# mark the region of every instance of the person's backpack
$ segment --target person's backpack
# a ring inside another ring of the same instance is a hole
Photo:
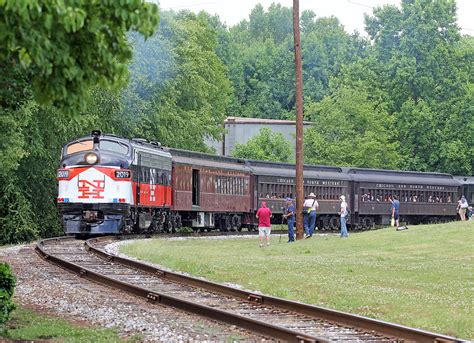
[[[346,216],[348,216],[352,213],[351,212],[348,204],[346,207],[346,214],[347,212]]]

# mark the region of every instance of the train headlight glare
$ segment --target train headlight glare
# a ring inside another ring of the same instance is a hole
[[[85,161],[89,164],[95,164],[98,160],[98,156],[94,153],[89,153],[85,155]]]

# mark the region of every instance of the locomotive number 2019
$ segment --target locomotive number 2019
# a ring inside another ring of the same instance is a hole
[[[121,171],[115,171],[115,178],[121,178],[125,179],[126,178],[130,178],[131,174],[131,172],[129,171],[119,170]]]

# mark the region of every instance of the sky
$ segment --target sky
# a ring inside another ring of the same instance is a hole
[[[186,9],[196,12],[203,10],[211,14],[217,14],[224,23],[228,26],[232,26],[244,19],[248,19],[249,14],[256,4],[261,3],[265,10],[274,2],[279,3],[286,7],[292,7],[293,0],[187,0],[155,0],[152,2],[159,2],[161,9],[178,11]],[[386,4],[399,5],[401,0],[299,0],[300,10],[312,10],[319,17],[336,16],[345,28],[347,32],[352,33],[355,29],[360,33],[364,33],[364,13],[372,14],[372,8]],[[456,0],[458,8],[458,25],[462,28],[461,31],[464,34],[474,35],[474,0]]]

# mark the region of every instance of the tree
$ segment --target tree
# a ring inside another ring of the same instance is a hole
[[[340,86],[332,90],[331,95],[325,97],[321,102],[310,104],[306,110],[306,114],[316,124],[305,131],[305,162],[313,164],[325,164],[343,166],[351,166],[377,168],[395,168],[398,164],[401,156],[398,150],[398,145],[394,131],[393,117],[388,114],[383,103],[371,100],[362,81],[355,89],[344,86]]]
[[[237,103],[234,107],[234,115],[278,119],[294,118],[295,98],[295,79],[292,16],[292,9],[273,4],[265,11],[261,5],[256,5],[250,15],[249,21],[245,20],[229,30],[228,49],[225,60],[229,70],[229,76],[234,86]],[[329,79],[337,75],[344,64],[356,60],[363,55],[366,42],[360,39],[357,33],[351,36],[345,32],[343,27],[336,18],[317,18],[312,11],[304,11],[301,22],[302,28],[302,36],[303,80],[305,99],[318,102],[328,93]]]
[[[365,42],[356,34],[352,36],[345,32],[343,27],[337,18],[333,17],[326,17],[314,19],[314,14],[305,11],[302,41],[303,75],[304,94],[306,101],[318,101],[328,94],[329,88],[329,82],[331,78],[336,76],[340,73],[342,66],[358,59],[363,56]]]
[[[0,334],[3,325],[8,319],[10,313],[15,307],[12,300],[14,290],[16,282],[15,277],[14,277],[8,264],[4,263],[0,263]]]
[[[131,56],[131,50],[126,41],[125,32],[133,29],[148,37],[153,33],[159,19],[156,5],[135,0],[111,1],[99,1],[77,0],[72,3],[59,0],[47,1],[21,1],[7,0],[0,2],[0,64],[10,67],[20,64],[28,71],[28,76],[31,81],[35,99],[41,103],[54,104],[75,113],[78,106],[84,107],[89,86],[101,85],[107,87],[120,85],[127,73],[126,62]]]
[[[285,139],[282,133],[274,133],[268,128],[261,128],[259,134],[254,136],[246,144],[237,144],[232,153],[234,157],[258,160],[274,161],[279,162],[291,162],[293,156],[291,144]]]
[[[133,117],[136,124],[131,131],[133,135],[159,141],[167,146],[204,151],[208,150],[204,142],[206,137],[218,138],[222,131],[222,123],[227,113],[232,91],[224,65],[217,55],[217,32],[213,27],[211,18],[203,13],[198,15],[184,12],[177,14],[167,14],[163,16],[162,25],[156,35],[144,44],[135,45],[136,57],[133,61],[130,86],[123,95],[124,116]],[[144,68],[143,56],[156,58],[157,62],[154,68]],[[157,45],[169,47],[168,54],[155,54]],[[140,86],[145,79],[145,86]],[[144,47],[148,53],[144,54]],[[153,77],[146,77],[149,73]]]
[[[39,236],[49,236],[60,232],[54,204],[57,190],[54,179],[61,145],[91,126],[94,116],[76,116],[87,106],[90,87],[97,84],[109,87],[119,86],[127,74],[126,62],[131,55],[131,50],[126,40],[125,33],[128,29],[136,30],[145,35],[151,34],[158,21],[156,5],[148,4],[136,0],[112,1],[76,1],[72,4],[57,0],[47,2],[34,0],[20,1],[0,1],[0,77],[0,129],[4,135],[0,145],[0,230],[0,243],[12,243],[29,241]],[[74,113],[74,116],[65,116],[64,113]]]
[[[445,0],[439,1],[404,0],[400,9],[393,6],[385,6],[374,10],[373,16],[366,17],[367,31],[374,43],[374,50],[378,65],[380,88],[384,89],[390,96],[387,103],[389,112],[394,114],[401,149],[407,154],[400,167],[418,170],[432,170],[458,172],[474,171],[469,163],[470,153],[469,141],[470,133],[464,129],[470,125],[466,119],[466,125],[454,125],[455,122],[465,117],[466,111],[472,113],[472,106],[468,106],[472,87],[472,45],[463,44],[456,22],[456,5],[454,1]]]

